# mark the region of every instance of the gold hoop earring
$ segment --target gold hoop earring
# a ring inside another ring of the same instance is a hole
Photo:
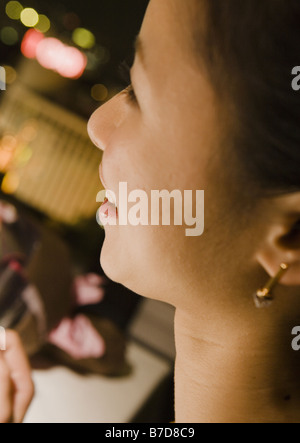
[[[284,263],[280,265],[280,269],[278,273],[272,278],[271,278],[263,288],[258,290],[254,295],[254,299],[255,305],[258,308],[262,308],[269,307],[273,301],[274,299],[272,292],[274,288],[280,281],[282,277],[286,272],[289,268],[289,265],[288,265]]]

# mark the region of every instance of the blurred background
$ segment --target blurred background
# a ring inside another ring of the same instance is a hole
[[[105,278],[105,295],[99,303],[83,303],[74,309],[74,299],[63,314],[73,318],[78,313],[109,321],[125,339],[130,361],[131,370],[122,382],[101,378],[100,369],[88,371],[97,378],[82,379],[70,370],[65,357],[66,369],[58,373],[56,369],[42,370],[40,360],[33,357],[32,361],[40,394],[33,404],[28,421],[154,421],[173,420],[173,376],[174,346],[172,328],[174,311],[167,306],[142,300],[138,295],[108,280],[100,268],[99,257],[105,232],[96,224],[96,195],[101,189],[98,172],[101,154],[90,142],[86,128],[88,119],[94,111],[126,86],[120,72],[120,65],[124,60],[131,61],[133,54],[133,42],[140,28],[148,0],[64,0],[47,2],[43,0],[12,1],[0,0],[0,199],[12,205],[18,213],[18,221],[29,220],[40,234],[41,241],[46,252],[42,261],[38,258],[39,267],[32,265],[33,258],[27,257],[27,267],[35,268],[33,285],[40,281],[40,293],[50,261],[58,282],[62,266],[56,257],[62,257],[61,243],[71,256],[68,271],[72,280],[81,275],[93,274]],[[74,390],[78,396],[75,402],[85,405],[84,396],[95,394],[95,406],[91,412],[84,407],[74,410],[66,404],[57,409],[57,397],[52,389],[54,385],[65,389],[63,397],[74,405]],[[22,226],[13,242],[22,246],[30,228]],[[42,293],[46,307],[58,303]],[[106,391],[105,408],[97,403]],[[56,318],[52,326],[58,324],[61,318]],[[2,244],[5,232],[1,226]],[[53,285],[53,293],[59,292]]]

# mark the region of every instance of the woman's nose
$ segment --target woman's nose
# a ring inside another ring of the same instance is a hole
[[[121,92],[105,104],[98,108],[93,114],[90,119],[88,123],[88,132],[89,136],[94,144],[100,149],[104,151],[105,150],[109,140],[114,132],[119,126],[122,122],[124,117],[124,106],[122,106]]]

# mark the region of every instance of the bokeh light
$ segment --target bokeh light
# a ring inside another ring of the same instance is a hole
[[[95,48],[95,54],[98,60],[101,64],[105,64],[109,62],[110,58],[110,53],[109,51],[106,47],[99,45]]]
[[[28,58],[33,59],[36,57],[36,53],[38,45],[44,38],[43,34],[34,29],[29,29],[25,34],[22,41],[21,47],[21,51],[24,56]]]
[[[68,46],[64,44],[56,38],[45,38],[44,34],[34,29],[31,29],[26,32],[21,45],[21,53],[28,58],[36,58],[40,65],[47,69],[56,71],[58,73],[63,77],[75,79],[79,78],[85,70],[87,65],[87,57],[79,50],[77,48]]]
[[[6,45],[12,46],[18,42],[19,38],[18,32],[12,27],[8,26],[1,28],[0,37],[1,41]]]
[[[91,90],[91,95],[94,100],[101,102],[107,100],[108,96],[108,90],[106,86],[102,84],[97,84],[93,86]]]
[[[4,177],[3,181],[2,182],[1,189],[4,193],[8,194],[12,194],[16,192],[20,184],[20,177],[18,173],[14,171],[9,171]]]
[[[13,158],[13,153],[1,149],[0,152],[0,169],[1,173],[6,173],[9,168],[12,162]]]
[[[47,69],[56,70],[57,65],[60,63],[61,58],[61,54],[64,46],[62,42],[55,38],[48,38],[43,40],[38,44],[36,53],[36,57],[41,66]]]
[[[16,137],[10,134],[7,134],[2,137],[0,146],[2,150],[11,151],[15,150],[17,146],[17,142],[18,142]]]
[[[95,54],[89,51],[86,55],[87,55],[88,62],[87,65],[87,70],[89,70],[91,71],[95,69],[99,66],[99,61]]]
[[[6,5],[6,13],[9,18],[15,20],[19,20],[20,18],[21,13],[23,9],[23,6],[17,1],[9,1]]]
[[[24,9],[23,9],[20,15],[20,19],[24,26],[25,25],[27,27],[32,27],[36,26],[39,20],[39,16],[37,12],[32,8],[26,8]]]
[[[95,46],[96,40],[94,34],[90,31],[84,28],[79,28],[75,29],[72,35],[72,38],[75,44],[84,49],[90,49]]]
[[[17,163],[19,167],[22,166],[26,165],[31,159],[33,155],[33,151],[30,147],[26,146],[17,153],[15,158],[15,162]]]
[[[32,142],[37,136],[38,132],[38,121],[34,119],[29,119],[20,131],[19,136],[22,140],[28,143]]]
[[[67,78],[78,79],[83,73],[85,69],[87,64],[87,60],[86,56],[77,49],[73,47],[65,47],[65,48],[61,55],[61,60],[56,69],[57,72],[62,76]]]
[[[3,172],[7,172],[7,171],[11,166],[17,147],[18,141],[16,137],[10,134],[5,134],[0,141],[0,171]]]
[[[35,25],[35,29],[43,33],[44,33],[48,32],[51,26],[51,23],[49,19],[46,15],[41,14],[40,16],[39,14],[39,20],[36,26]]]
[[[44,68],[53,70],[57,72],[63,77],[77,79],[83,74],[87,64],[87,57],[76,48],[64,45],[61,41],[55,38],[46,38],[37,45],[36,56],[37,60]]]

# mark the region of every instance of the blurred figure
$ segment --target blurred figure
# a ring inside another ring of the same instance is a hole
[[[1,402],[0,415],[0,423],[20,423],[22,422],[28,407],[33,397],[34,392],[34,388],[31,376],[31,371],[29,363],[18,334],[16,332],[8,330],[6,333],[6,351],[0,351],[0,398]]]

